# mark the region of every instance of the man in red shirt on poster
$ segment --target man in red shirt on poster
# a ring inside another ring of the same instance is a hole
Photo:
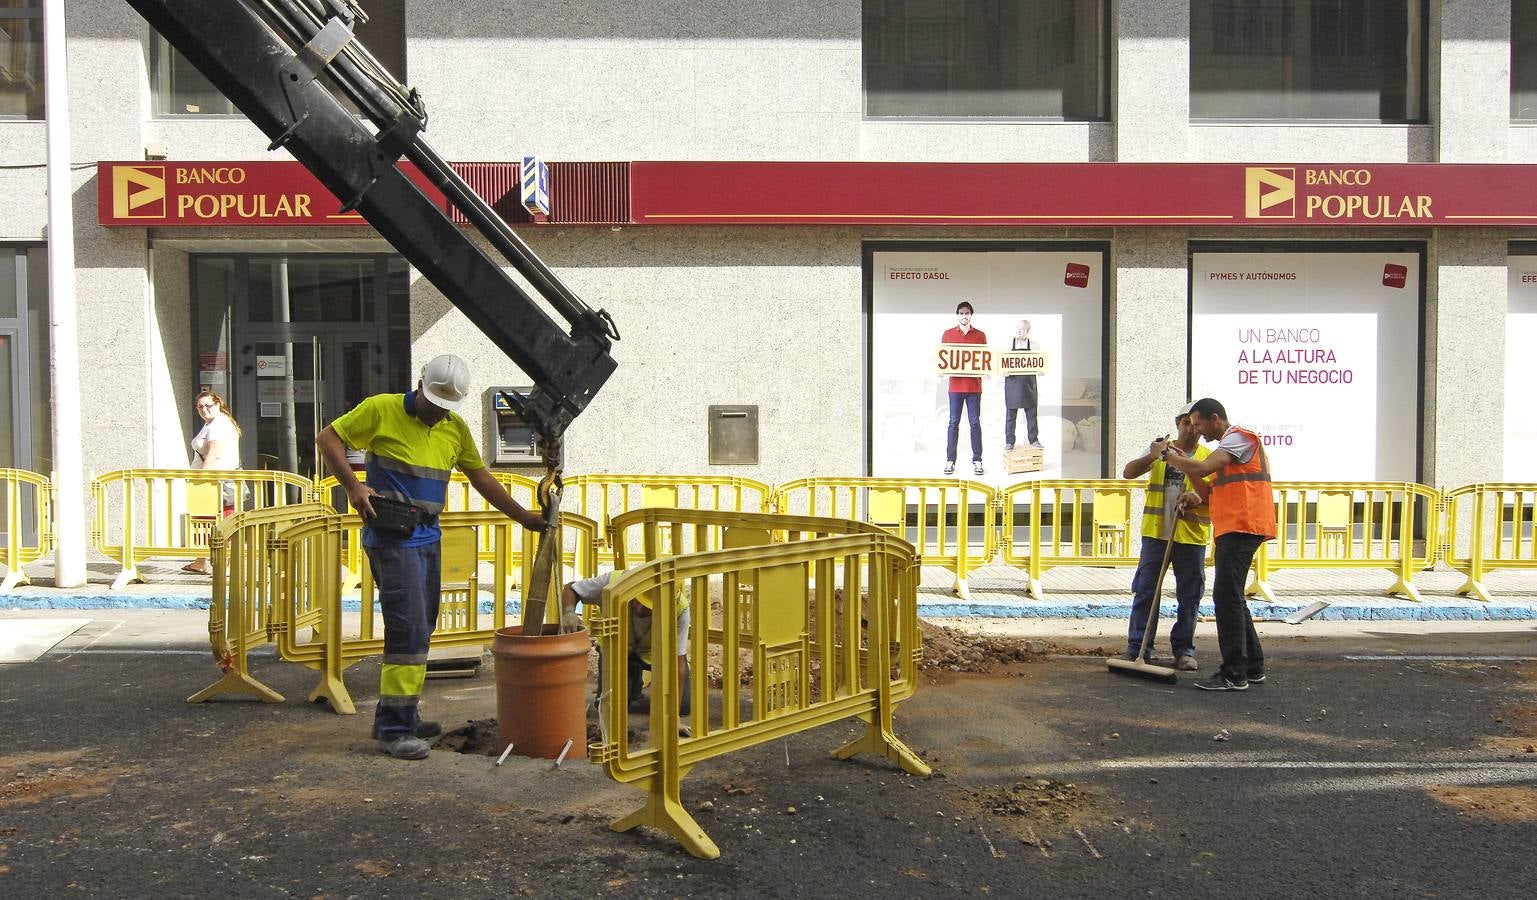
[[[949,380],[949,418],[947,427],[946,462],[943,470],[945,475],[954,474],[957,451],[959,423],[962,407],[966,409],[970,430],[974,475],[984,475],[980,418],[982,381],[977,377],[951,376]],[[955,307],[958,325],[945,331],[941,338],[943,344],[971,344],[986,345],[986,334],[970,325],[974,311],[970,302],[962,301]]]

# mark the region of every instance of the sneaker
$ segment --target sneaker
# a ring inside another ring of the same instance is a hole
[[[1248,684],[1255,684],[1264,683],[1268,677],[1262,670],[1261,672],[1248,674],[1247,678]]]
[[[417,760],[427,758],[430,753],[430,748],[424,740],[413,736],[404,736],[387,740],[379,739],[380,750],[396,759],[409,760]]]
[[[954,473],[955,469],[955,465],[954,461],[947,461],[944,466],[943,470],[943,474],[950,475]]]
[[[1232,680],[1218,671],[1209,678],[1205,680],[1194,682],[1194,688],[1210,691],[1243,691],[1248,689],[1248,682]]]
[[[1005,452],[1009,452],[1013,450],[1015,446],[1011,443],[1007,443],[1009,444],[1005,444],[1004,449]]]
[[[1030,446],[1034,449],[1044,449],[1043,445],[1040,441],[1036,440],[1030,442]]]
[[[423,739],[436,737],[442,734],[442,728],[440,723],[436,721],[426,720],[419,720],[413,731],[414,737]]]
[[[984,474],[984,464],[979,460],[973,462],[973,470],[975,475],[980,476]]]
[[[1176,668],[1181,671],[1198,671],[1198,666],[1196,658],[1193,654],[1185,654],[1178,657],[1176,663]]]

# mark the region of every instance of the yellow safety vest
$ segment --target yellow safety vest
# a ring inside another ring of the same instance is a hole
[[[656,614],[642,618],[638,616],[631,610],[630,648],[639,655],[642,661],[649,666],[651,662],[651,629],[656,619]],[[676,595],[673,627],[676,627],[676,622],[690,606],[687,594],[681,591]]]
[[[1166,526],[1163,516],[1166,463],[1162,459],[1153,461],[1146,490],[1142,530],[1142,536],[1164,539]],[[1176,543],[1207,545],[1211,536],[1211,522],[1209,505],[1203,504],[1191,510],[1176,523],[1174,538]],[[1199,444],[1192,456],[1199,461],[1210,455],[1211,449]],[[1188,475],[1184,483],[1189,484]]]

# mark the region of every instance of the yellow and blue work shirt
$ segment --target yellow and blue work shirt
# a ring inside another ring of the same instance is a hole
[[[1185,475],[1160,459],[1153,462],[1148,478],[1141,534],[1145,537],[1164,539],[1166,527],[1164,516],[1166,509],[1177,508],[1177,498],[1187,490],[1192,490]],[[1175,543],[1204,545],[1209,542],[1211,533],[1210,507],[1205,503],[1191,510],[1177,521],[1174,536]],[[1199,443],[1192,456],[1197,460],[1206,458],[1212,451]]]
[[[422,508],[429,518],[417,526],[410,538],[398,540],[378,534],[370,527],[363,528],[362,538],[364,546],[425,546],[441,539],[436,516],[444,509],[451,470],[474,471],[485,467],[465,421],[453,411],[430,427],[413,415],[418,398],[415,391],[404,394],[383,394],[370,397],[330,424],[343,443],[365,451],[366,483],[376,494],[413,503]]]

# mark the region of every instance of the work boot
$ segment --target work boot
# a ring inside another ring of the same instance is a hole
[[[1181,671],[1198,671],[1198,666],[1195,654],[1185,654],[1179,656],[1176,663],[1176,668]]]
[[[442,734],[442,728],[440,723],[436,721],[426,720],[419,720],[416,725],[413,731],[414,737],[423,739],[436,737]]]
[[[430,753],[430,748],[424,740],[413,736],[402,736],[391,739],[379,739],[380,750],[396,759],[409,760],[417,760],[427,758]]]

